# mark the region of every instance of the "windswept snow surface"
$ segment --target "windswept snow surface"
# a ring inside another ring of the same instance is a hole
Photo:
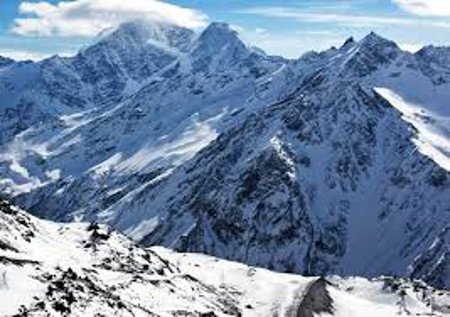
[[[121,316],[175,316],[213,312],[220,316],[234,316],[239,312],[236,303],[229,290],[216,289],[197,280],[182,272],[173,264],[162,258],[153,251],[141,249],[125,237],[102,226],[83,224],[60,224],[39,220],[14,207],[9,206],[6,202],[0,201],[0,316],[43,316],[59,316],[63,315],[78,316],[116,315]]]
[[[407,101],[400,95],[388,88],[377,87],[375,90],[402,113],[405,120],[409,122],[417,129],[416,142],[420,152],[430,158],[446,170],[450,172],[450,110],[443,108],[437,109],[437,112],[433,112],[433,108],[425,105],[411,103]],[[450,94],[445,101],[448,109],[450,107]],[[447,86],[448,91],[450,90],[450,86]]]
[[[179,253],[160,247],[155,247],[151,249],[179,266],[181,270],[194,276],[211,285],[218,287],[232,287],[240,299],[244,316],[297,316],[298,304],[302,302],[310,284],[317,280],[317,277],[302,277],[297,275],[277,273],[200,254],[187,253]],[[422,283],[384,277],[377,278],[370,280],[358,277],[343,278],[336,276],[327,277],[329,283],[327,290],[332,300],[333,314],[318,313],[316,316],[358,317],[363,316],[373,317],[418,316],[426,316],[431,315],[446,316],[450,315],[450,298],[448,292],[443,291],[434,293],[438,296],[425,300],[420,298],[434,292]]]
[[[142,249],[120,234],[97,224],[61,224],[40,220],[2,200],[0,200],[0,316],[120,316],[242,316],[246,317],[301,316],[302,301],[307,295],[311,286],[318,278],[278,273],[200,254],[181,254],[162,247]],[[334,316],[407,316],[407,312],[416,316],[446,316],[449,312],[449,293],[435,290],[420,282],[388,278],[369,280],[361,278],[349,278],[329,277],[325,291],[330,297]]]
[[[211,285],[218,287],[223,286],[230,287],[236,290],[236,292],[241,299],[242,306],[245,316],[272,316],[277,315],[282,316],[286,315],[295,299],[306,289],[307,285],[317,279],[316,277],[302,277],[297,275],[277,273],[262,269],[248,266],[244,264],[228,261],[200,254],[190,254],[178,253],[165,248],[157,247],[151,248],[173,263],[177,263],[182,271],[187,272]],[[246,309],[245,306],[252,307]]]

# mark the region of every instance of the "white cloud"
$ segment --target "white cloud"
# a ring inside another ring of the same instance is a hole
[[[450,28],[450,22],[437,20],[408,18],[385,16],[378,16],[358,15],[323,12],[315,12],[289,7],[255,7],[245,9],[238,11],[241,13],[276,18],[288,18],[295,19],[301,22],[308,23],[335,23],[355,27],[390,26],[394,25],[401,26],[429,26],[443,28]]]
[[[262,49],[270,54],[280,55],[287,58],[299,58],[303,53],[313,50],[320,51],[328,49],[333,46],[339,46],[343,44],[344,39],[339,37],[328,37],[324,36],[318,41],[317,36],[312,36],[293,34],[280,34],[267,32],[267,33],[256,35],[254,33],[250,34],[244,34],[244,39],[250,43]]]
[[[417,15],[428,16],[450,16],[450,0],[391,0],[401,8],[406,11]]]
[[[423,44],[413,43],[398,43],[398,46],[403,50],[408,52],[415,53],[421,49],[422,49],[424,45]]]
[[[14,32],[21,35],[36,36],[63,36],[67,37],[82,36],[92,37],[105,29],[113,27],[125,21],[135,19],[149,19],[167,22],[191,28],[197,28],[205,25],[207,18],[203,13],[195,10],[174,5],[158,0],[75,0],[73,1],[64,1],[54,4],[47,2],[22,2],[19,7],[19,11],[24,17],[15,19],[13,28]]]
[[[313,36],[328,37],[333,37],[334,33],[330,31],[326,30],[297,30],[295,33],[299,35]]]
[[[28,51],[20,50],[6,49],[0,48],[0,56],[7,57],[11,58],[17,61],[31,60],[36,61],[41,60],[45,58],[50,57],[50,54],[44,54]]]
[[[231,29],[239,33],[240,33],[244,32],[244,28],[241,26],[236,24],[232,24],[230,25],[229,25]]]

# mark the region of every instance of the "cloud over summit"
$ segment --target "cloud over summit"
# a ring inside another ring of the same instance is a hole
[[[133,19],[150,19],[170,23],[191,28],[205,26],[207,19],[206,15],[199,11],[182,7],[157,0],[76,0],[74,1],[65,1],[54,4],[45,1],[39,2],[22,2],[18,9],[22,16],[14,20],[13,32],[21,35],[34,36],[60,36],[64,37],[85,36],[93,36],[105,29],[113,27],[125,21]]]

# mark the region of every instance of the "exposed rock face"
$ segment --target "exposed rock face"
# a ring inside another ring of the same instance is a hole
[[[360,87],[342,87],[345,100],[335,98],[316,100],[313,92],[301,91],[292,99],[269,108],[260,115],[251,117],[241,126],[222,135],[184,167],[173,173],[169,179],[156,186],[145,189],[132,201],[132,209],[122,205],[120,210],[132,210],[136,218],[153,205],[153,214],[159,215],[159,223],[148,236],[143,239],[144,243],[176,246],[179,250],[202,252],[279,270],[301,272],[311,274],[356,270],[362,274],[401,273],[411,263],[424,240],[430,239],[430,230],[439,230],[445,223],[441,217],[447,214],[449,184],[434,186],[429,175],[442,172],[431,160],[417,153],[413,154],[412,133],[393,108],[375,94],[366,92]],[[131,215],[125,212],[117,220],[118,226],[127,226]],[[384,258],[385,247],[389,245],[395,257]],[[420,216],[425,208],[436,211],[429,214],[426,221]],[[372,233],[361,241],[363,232]],[[389,227],[392,222],[398,223],[398,228]]]
[[[450,270],[449,266],[450,260],[450,229],[447,225],[439,234],[438,237],[434,240],[429,249],[425,251],[417,257],[411,267],[411,277],[415,278],[422,279],[428,283],[442,289],[448,289],[450,284]]]
[[[249,117],[243,124],[219,136],[217,140],[161,182],[144,187],[127,203],[111,207],[105,215],[116,215],[113,223],[140,240],[145,229],[151,232],[140,241],[146,244],[161,244],[175,247],[181,251],[201,252],[283,271],[316,274],[335,272],[355,273],[367,275],[390,274],[406,274],[407,268],[434,238],[449,220],[449,173],[415,150],[414,131],[409,124],[401,119],[401,113],[377,93],[369,88],[380,67],[397,59],[401,51],[392,43],[371,35],[357,45],[346,49],[362,53],[352,56],[356,62],[347,62],[340,71],[336,66],[319,70],[306,77],[296,91],[284,101],[271,106],[260,113]],[[147,229],[138,225],[141,218],[153,218],[152,226]],[[359,65],[367,49],[372,65],[367,69],[367,61]],[[380,58],[374,59],[373,54],[381,54]]]
[[[333,315],[333,303],[332,299],[329,294],[327,287],[330,284],[324,278],[320,278],[311,284],[310,284],[303,295],[302,301],[298,308],[296,316],[299,317],[313,317],[317,314],[327,313]]]

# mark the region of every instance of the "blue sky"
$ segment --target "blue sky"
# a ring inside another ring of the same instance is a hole
[[[426,44],[450,45],[450,0],[253,0],[172,0],[168,1],[148,0],[0,0],[0,55],[8,55],[19,59],[28,58],[36,59],[54,54],[72,55],[84,45],[89,44],[100,30],[112,27],[128,19],[148,17],[163,20],[193,28],[200,29],[212,21],[220,21],[227,22],[235,28],[247,42],[260,47],[272,54],[277,54],[289,57],[296,57],[309,50],[322,50],[334,45],[338,47],[349,35],[359,39],[372,30],[398,42],[402,47],[412,50]]]

